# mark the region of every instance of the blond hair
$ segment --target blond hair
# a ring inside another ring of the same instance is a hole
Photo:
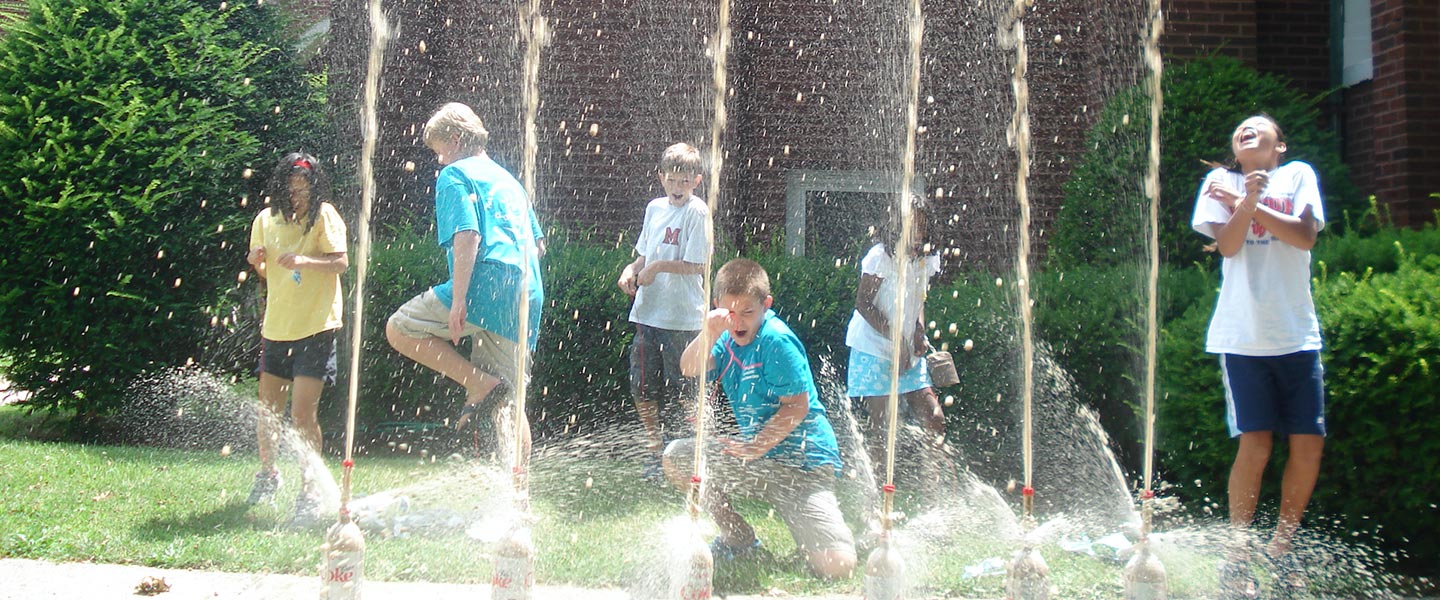
[[[661,174],[674,173],[681,173],[695,175],[703,175],[703,164],[698,150],[689,144],[681,142],[669,146],[662,154],[659,165]]]
[[[457,142],[461,150],[472,155],[485,150],[489,133],[479,116],[468,106],[462,103],[452,102],[444,105],[427,120],[423,133],[423,141],[428,146],[453,140]]]
[[[729,261],[720,268],[715,277],[714,284],[714,292],[717,298],[732,295],[748,295],[762,302],[770,295],[770,285],[768,275],[762,266],[752,260],[740,258],[736,258]]]

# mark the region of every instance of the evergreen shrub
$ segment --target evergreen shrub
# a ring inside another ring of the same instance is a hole
[[[1432,534],[1440,528],[1440,516],[1431,505],[1440,487],[1440,426],[1433,417],[1440,404],[1434,391],[1440,388],[1440,299],[1440,256],[1418,256],[1392,246],[1397,255],[1395,271],[1330,272],[1316,278],[1313,291],[1326,345],[1322,353],[1327,391],[1327,439],[1322,469],[1306,522],[1323,528],[1326,521],[1339,522],[1348,532],[1377,533],[1389,542],[1408,551],[1418,565],[1440,558],[1440,542]],[[1183,498],[1223,501],[1236,446],[1223,425],[1224,393],[1216,357],[1204,353],[1204,338],[1214,305],[1213,296],[1191,307],[1182,317],[1166,324],[1160,373],[1161,393],[1157,462]],[[1277,444],[1276,460],[1272,460],[1262,501],[1273,507],[1278,497],[1279,474],[1283,469],[1284,444]],[[1433,242],[1435,229],[1426,229]]]
[[[276,44],[281,18],[270,9],[245,5],[216,11],[189,0],[57,0],[30,3],[28,18],[12,25],[0,45],[0,230],[0,350],[12,359],[6,376],[35,394],[32,406],[97,414],[118,407],[131,380],[142,373],[204,359],[205,342],[233,323],[237,274],[242,270],[249,223],[259,204],[235,205],[257,183],[241,178],[246,165],[266,173],[276,146],[289,147],[319,112],[306,105],[306,80],[290,81],[285,97],[267,93],[283,87],[271,70],[286,55]],[[277,26],[257,38],[257,25],[267,20]],[[248,28],[230,28],[242,20]]]
[[[1285,131],[1288,148],[1285,160],[1300,160],[1313,165],[1320,177],[1328,221],[1341,223],[1345,214],[1360,214],[1365,208],[1339,155],[1335,134],[1319,127],[1318,98],[1296,92],[1283,77],[1259,73],[1230,57],[1214,56],[1166,66],[1162,79],[1163,101],[1161,140],[1159,238],[1162,261],[1183,266],[1206,258],[1201,247],[1210,242],[1189,228],[1199,183],[1210,169],[1199,161],[1225,162],[1231,155],[1230,134],[1245,117],[1262,112],[1273,116]],[[1148,162],[1149,99],[1142,85],[1116,93],[1104,106],[1087,136],[1087,151],[1081,156],[1064,187],[1064,201],[1053,228],[1048,254],[1050,267],[1064,269],[1083,264],[1119,264],[1144,254],[1149,206],[1142,189]]]

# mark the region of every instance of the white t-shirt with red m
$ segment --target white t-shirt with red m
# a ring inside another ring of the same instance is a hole
[[[1254,356],[1276,356],[1322,348],[1322,341],[1310,286],[1310,252],[1281,241],[1254,220],[1238,254],[1223,259],[1221,291],[1207,334],[1206,352]],[[1312,167],[1304,162],[1292,161],[1274,169],[1259,202],[1277,212],[1298,217],[1308,208],[1322,229],[1326,220],[1317,176]],[[1196,231],[1212,238],[1231,217],[1233,209],[1205,193],[1212,181],[1217,181],[1243,193],[1245,174],[1218,168],[1208,174],[1197,196],[1192,226]]]
[[[686,203],[677,207],[665,196],[652,200],[647,207],[641,233],[634,250],[648,262],[674,260],[703,265],[710,259],[712,247],[707,233],[710,227],[708,205],[693,194]],[[697,274],[658,273],[653,283],[639,287],[628,319],[632,322],[668,330],[693,331],[700,329],[706,309],[702,276]]]

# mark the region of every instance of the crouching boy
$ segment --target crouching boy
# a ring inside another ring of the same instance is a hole
[[[707,478],[702,503],[721,531],[710,547],[719,561],[760,547],[754,529],[733,508],[730,497],[739,495],[768,502],[782,518],[815,574],[825,578],[848,578],[856,562],[853,537],[842,517],[833,487],[842,465],[834,432],[817,394],[804,347],[792,330],[771,311],[768,276],[761,266],[751,260],[733,259],[721,267],[715,279],[716,308],[706,315],[704,334],[686,346],[680,366],[687,377],[705,373],[708,381],[719,380],[729,398],[740,435],[706,446]],[[693,470],[694,439],[672,441],[664,453],[665,472],[673,484],[684,489]],[[716,340],[707,347],[704,340]]]

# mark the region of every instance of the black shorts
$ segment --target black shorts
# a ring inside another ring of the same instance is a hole
[[[334,385],[337,370],[336,361],[337,330],[331,329],[302,339],[291,341],[275,341],[262,338],[262,346],[258,372],[265,373],[291,381],[297,377],[307,377],[319,379],[326,385]]]

